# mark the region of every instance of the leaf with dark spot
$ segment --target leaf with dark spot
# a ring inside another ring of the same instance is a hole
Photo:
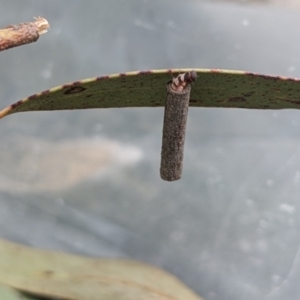
[[[180,73],[193,71],[191,69],[176,69],[172,70],[159,70],[132,72],[93,78],[66,84],[28,97],[0,111],[0,118],[13,113],[29,111],[50,110],[62,110],[96,108],[151,107],[164,106],[166,91],[166,84],[172,75],[174,76]],[[300,80],[276,76],[269,76],[237,71],[215,70],[195,69],[199,79],[192,84],[191,99],[190,105],[196,107],[227,107],[257,109],[263,109],[267,107],[271,109],[300,108]]]

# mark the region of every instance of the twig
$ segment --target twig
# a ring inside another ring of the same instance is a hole
[[[36,17],[34,22],[30,22],[22,23],[15,25],[10,25],[4,28],[5,29],[0,29],[0,51],[6,50],[15,47],[30,43],[37,41],[40,35],[46,33],[50,27],[48,21],[41,17]]]

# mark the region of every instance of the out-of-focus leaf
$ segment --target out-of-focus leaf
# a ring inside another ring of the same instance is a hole
[[[0,282],[20,290],[39,295],[74,300],[173,300],[201,300],[202,298],[198,296],[175,277],[160,269],[140,262],[117,259],[94,259],[68,254],[39,250],[15,244],[4,240],[0,240]]]
[[[0,299],[5,300],[20,300],[20,294],[16,291],[6,286],[2,285],[0,285]]]
[[[60,86],[34,95],[19,101],[12,105],[0,111],[0,118],[12,113],[28,111],[99,108],[134,107],[149,107],[164,106],[166,94],[166,83],[172,79],[172,75],[192,70],[190,69],[176,69],[172,70],[157,70],[132,72],[88,79]],[[296,79],[263,75],[237,71],[215,70],[195,69],[199,78],[192,86],[190,105],[198,107],[227,107],[261,109],[271,109],[300,108],[300,80]]]
[[[0,299],[3,300],[34,300],[29,295],[27,296],[20,293],[14,289],[4,285],[0,285]]]

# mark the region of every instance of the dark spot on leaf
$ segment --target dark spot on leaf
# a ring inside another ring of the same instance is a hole
[[[283,101],[288,102],[294,104],[300,105],[300,100],[285,100]]]
[[[256,74],[251,72],[246,72],[243,74],[250,76],[256,76]]]
[[[30,96],[29,95],[28,99],[33,99],[37,97],[37,95],[35,94]]]
[[[54,271],[50,270],[45,270],[44,273],[44,275],[49,276],[53,275],[54,273]]]
[[[21,100],[11,105],[12,110],[13,109],[17,107],[23,103],[23,101]]]
[[[107,76],[96,77],[97,82],[99,80],[103,80],[111,78],[110,77],[106,75]]]
[[[271,76],[267,75],[269,76],[260,76],[267,80],[274,80],[272,81],[283,79],[285,79],[279,76]]]
[[[153,72],[149,70],[150,71],[141,71],[137,74],[146,75],[146,74],[150,74]]]
[[[64,94],[72,94],[79,93],[87,89],[81,86],[73,86],[71,87],[64,92]]]

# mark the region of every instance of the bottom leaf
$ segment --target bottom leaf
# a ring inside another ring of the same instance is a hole
[[[3,300],[35,300],[29,295],[25,295],[21,293],[20,293],[14,289],[10,287],[4,285],[0,285],[0,299]]]
[[[50,297],[77,300],[162,300],[201,300],[202,298],[198,296],[176,278],[170,274],[156,267],[151,266],[141,262],[118,259],[96,259],[81,257],[76,255],[40,250],[23,246],[6,241],[0,239],[0,282],[20,290],[33,294]]]

